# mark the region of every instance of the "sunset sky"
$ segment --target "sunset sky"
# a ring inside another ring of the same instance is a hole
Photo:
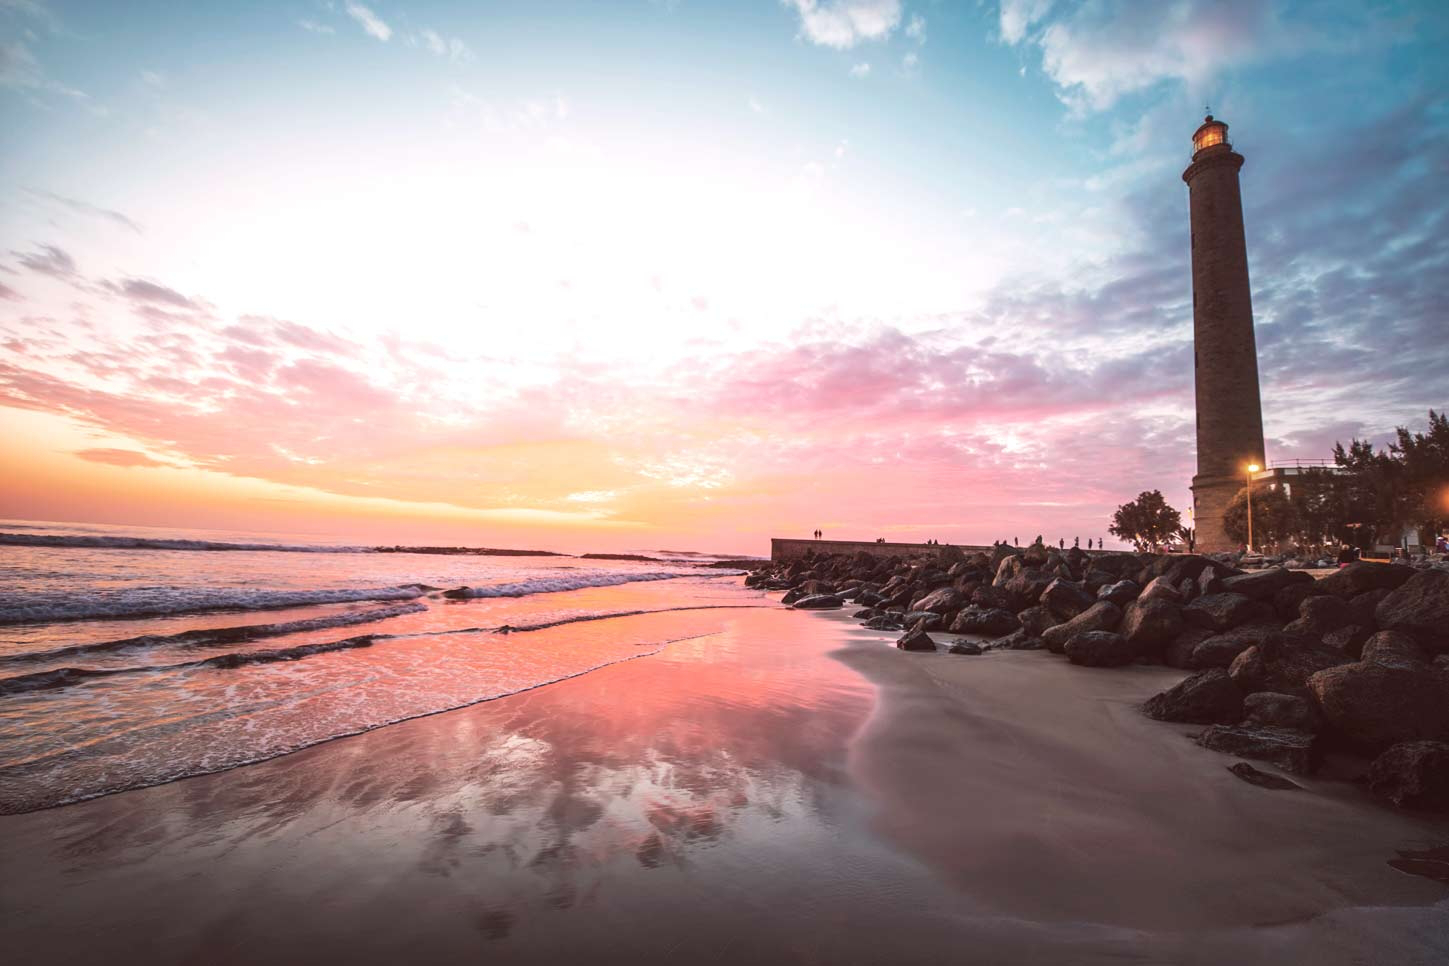
[[[1376,438],[1449,403],[1449,9],[1440,2],[785,0],[296,0],[219,3],[0,1],[0,516],[574,550],[677,548],[764,553],[770,534],[983,542],[1002,537],[1102,537],[1114,506],[1154,487],[1185,511],[1194,458],[1187,194],[1180,176],[1207,103],[1240,149],[1269,459],[1326,458],[1335,439]]]

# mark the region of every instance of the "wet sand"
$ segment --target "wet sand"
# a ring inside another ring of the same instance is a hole
[[[1403,817],[1366,801],[1350,786],[1275,793],[1244,784],[1224,769],[1233,760],[1196,748],[1178,727],[1141,719],[1133,705],[1181,675],[1156,669],[1089,671],[1034,651],[969,657],[901,653],[844,617],[777,609],[720,612],[718,633],[534,691],[336,741],[254,766],[0,820],[0,948],[23,963],[369,963],[478,961],[915,963],[1174,962],[1440,963],[1449,958],[1449,887],[1388,868],[1395,849],[1449,845],[1449,822]]]

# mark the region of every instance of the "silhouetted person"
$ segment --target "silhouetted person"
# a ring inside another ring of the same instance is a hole
[[[1065,544],[1064,537],[1060,537],[1059,540],[1059,549],[1064,549]]]
[[[1074,537],[1074,549],[1080,549],[1080,537]]]

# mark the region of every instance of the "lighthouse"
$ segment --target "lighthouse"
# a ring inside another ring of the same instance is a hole
[[[1192,486],[1197,550],[1211,552],[1236,549],[1223,530],[1223,514],[1235,494],[1246,484],[1250,469],[1265,466],[1258,370],[1239,176],[1244,157],[1234,151],[1228,138],[1228,125],[1209,115],[1194,134],[1192,160],[1182,176],[1189,189],[1190,207],[1197,467]]]

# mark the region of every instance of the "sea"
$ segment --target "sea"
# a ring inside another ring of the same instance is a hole
[[[725,558],[694,552],[640,551],[645,560],[588,559],[569,555],[492,555],[293,539],[280,534],[0,520],[0,815],[31,811],[257,762],[345,736],[518,693],[719,633],[731,608],[767,606],[761,595],[743,590],[739,569],[711,567]]]

